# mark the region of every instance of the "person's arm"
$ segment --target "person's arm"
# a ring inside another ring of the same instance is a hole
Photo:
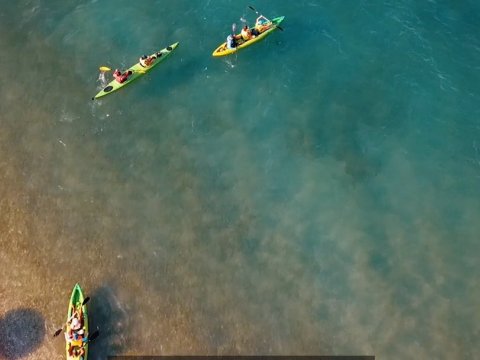
[[[67,319],[67,324],[71,322],[75,316],[76,315],[76,311],[74,311],[71,316]]]

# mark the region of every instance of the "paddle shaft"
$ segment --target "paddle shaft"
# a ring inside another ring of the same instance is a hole
[[[95,330],[92,334],[88,336],[87,343],[92,341],[96,339],[99,335],[99,330]]]

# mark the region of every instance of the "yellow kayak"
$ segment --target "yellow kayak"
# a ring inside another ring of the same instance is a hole
[[[218,57],[230,55],[236,52],[241,49],[249,46],[263,39],[276,29],[280,23],[284,20],[285,16],[280,16],[282,17],[277,17],[271,20],[271,25],[265,30],[255,37],[249,40],[245,41],[242,39],[240,34],[236,36],[240,40],[237,40],[237,46],[234,48],[228,48],[226,41],[218,47],[212,54],[214,57]]]

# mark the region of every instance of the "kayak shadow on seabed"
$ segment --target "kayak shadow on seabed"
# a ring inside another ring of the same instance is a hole
[[[7,312],[4,316],[0,318],[0,359],[13,360],[20,359],[36,350],[42,342],[45,336],[45,322],[43,317],[38,311],[26,308],[19,308]]]
[[[109,286],[103,286],[89,293],[91,299],[89,305],[89,313],[90,333],[98,329],[101,334],[89,345],[89,360],[104,360],[113,355],[121,355],[127,347],[127,343],[129,324],[129,319],[128,314],[124,306],[119,301],[113,289]]]

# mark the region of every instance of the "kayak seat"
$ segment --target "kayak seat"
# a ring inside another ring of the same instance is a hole
[[[72,346],[76,347],[75,346],[81,347],[83,343],[82,340],[75,340],[70,342]]]

